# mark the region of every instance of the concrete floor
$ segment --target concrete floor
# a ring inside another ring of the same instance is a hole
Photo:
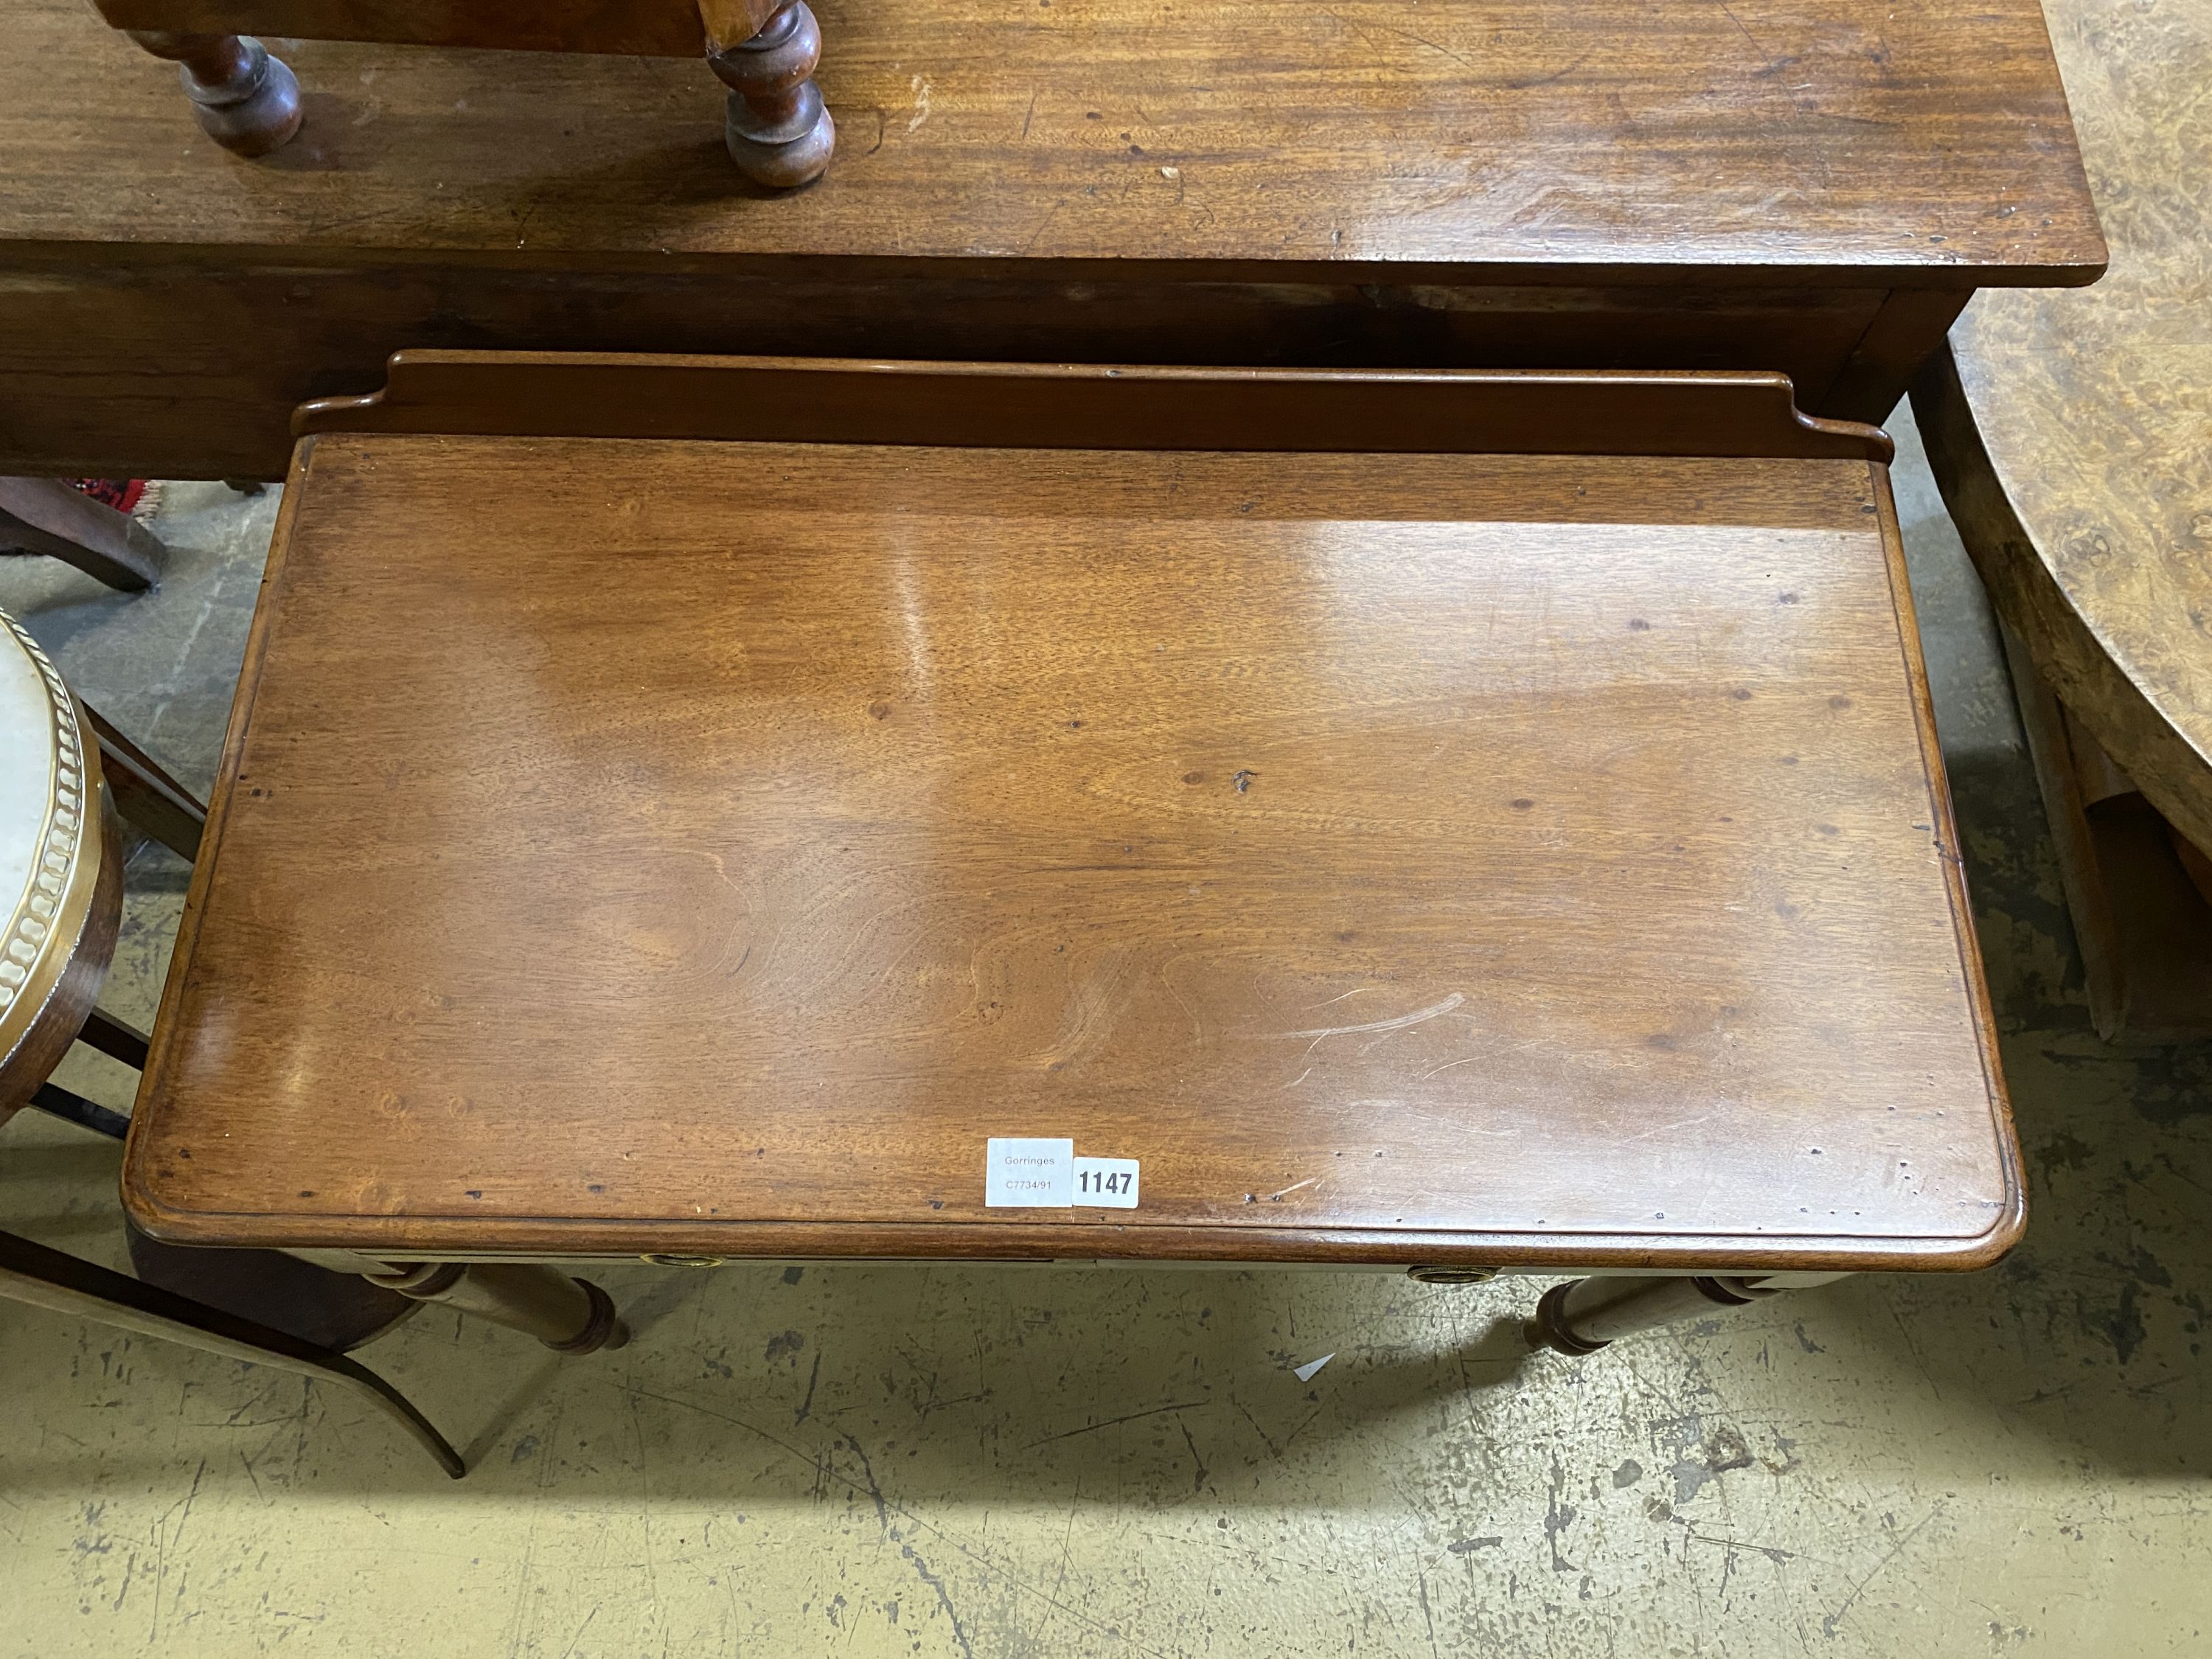
[[[1942,728],[2033,1196],[2029,1241],[1999,1269],[1965,1279],[1865,1278],[1570,1361],[1512,1356],[1510,1330],[1538,1288],[1524,1281],[1457,1291],[1360,1274],[913,1267],[617,1267],[601,1275],[641,1328],[622,1353],[560,1363],[522,1337],[429,1313],[363,1352],[468,1447],[475,1472],[456,1486],[378,1418],[294,1378],[0,1304],[0,1655],[287,1652],[588,1656],[651,1654],[1196,1655],[2142,1655],[2211,1651],[2212,1413],[2200,1350],[2212,1275],[2212,1049],[2107,1048],[2090,1032],[2051,851],[1980,594],[1907,432],[1898,479]],[[158,595],[122,599],[42,560],[0,560],[0,600],[46,643],[79,688],[196,783],[211,773],[276,501],[171,485],[157,522],[178,562]],[[0,1133],[0,1226],[118,1262],[113,1146],[28,1113]],[[178,860],[140,848],[108,1006],[143,1022],[151,1016],[185,879]],[[78,1053],[64,1080],[127,1108],[131,1074]],[[1333,1351],[1337,1358],[1307,1384],[1289,1368]]]

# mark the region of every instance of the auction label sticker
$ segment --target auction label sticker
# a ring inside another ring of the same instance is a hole
[[[1078,1158],[1074,1159],[1074,1204],[1079,1206],[1107,1207],[1131,1209],[1137,1207],[1139,1196],[1139,1161],[1122,1158]]]
[[[1139,1164],[1137,1159],[1076,1158],[1072,1139],[994,1138],[988,1139],[985,1198],[986,1207],[1092,1207],[1136,1208],[1139,1200]]]
[[[1070,1207],[1074,1202],[1074,1158],[1072,1139],[990,1138],[987,1143],[986,1207]]]

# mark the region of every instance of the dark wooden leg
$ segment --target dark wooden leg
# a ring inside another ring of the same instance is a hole
[[[726,136],[729,151],[741,171],[754,182],[770,188],[788,189],[812,181],[828,167],[835,142],[835,125],[811,77],[820,58],[821,36],[815,15],[804,0],[795,0],[775,15],[758,33],[732,47],[710,47],[707,58],[716,76],[729,88]]]
[[[0,1233],[0,1298],[48,1309],[246,1362],[270,1365],[332,1383],[366,1399],[412,1434],[453,1479],[466,1473],[459,1454],[410,1401],[377,1375],[343,1356],[289,1334],[5,1233]]]
[[[52,1084],[40,1084],[27,1103],[34,1109],[113,1139],[122,1140],[128,1133],[130,1117]]]
[[[141,830],[191,862],[198,857],[207,808],[96,710],[80,703],[99,740],[102,772],[118,813]]]
[[[1691,1317],[1710,1316],[1723,1310],[1744,1306],[1788,1288],[1802,1288],[1844,1275],[1797,1274],[1779,1281],[1764,1277],[1716,1276],[1673,1277],[1593,1277],[1556,1285],[1543,1297],[1526,1333],[1530,1346],[1544,1346],[1576,1358],[1593,1353],[1620,1337]]]
[[[155,1240],[126,1220],[125,1231],[132,1270],[140,1281],[271,1328],[335,1352],[349,1352],[384,1335],[421,1312],[425,1304],[382,1288],[357,1273],[333,1272],[280,1252],[259,1249],[174,1246]]]
[[[2000,619],[1999,626],[2021,718],[2050,826],[2063,886],[2084,969],[2085,989],[2094,1026],[2106,1041],[2186,1042],[2212,1034],[2212,895],[2197,876],[2203,860],[2048,688],[2014,629]]]
[[[57,557],[112,587],[133,592],[150,589],[161,575],[167,552],[157,538],[132,518],[55,479],[0,477],[0,548],[14,548]]]
[[[146,1034],[94,1007],[76,1040],[133,1068],[143,1071],[148,1060],[149,1039]]]
[[[557,1352],[579,1356],[627,1345],[631,1334],[605,1291],[596,1285],[540,1264],[475,1263],[421,1263],[364,1275],[370,1282],[420,1300],[437,1302],[531,1334]]]
[[[133,31],[129,33],[140,46],[156,57],[179,63],[182,84],[201,129],[224,148],[243,156],[258,156],[281,148],[298,132],[303,115],[299,88],[292,70],[252,37],[228,34]]]

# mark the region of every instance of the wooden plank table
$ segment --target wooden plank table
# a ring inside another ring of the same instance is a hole
[[[304,88],[305,126],[289,147],[253,162],[217,150],[195,128],[173,77],[78,0],[18,0],[0,90],[0,471],[276,477],[289,456],[285,412],[304,397],[374,387],[391,350],[421,346],[757,351],[1045,361],[1766,368],[1791,374],[1809,410],[1879,419],[1974,289],[2092,281],[2105,257],[2035,0],[1897,7],[1885,0],[1656,8],[1617,0],[1515,0],[1474,9],[1375,0],[1325,9],[1298,0],[1162,10],[1129,0],[993,0],[957,8],[824,0],[822,88],[844,131],[837,163],[804,192],[769,198],[732,176],[711,74],[677,60],[305,42],[282,45]]]
[[[2097,1023],[2108,1035],[2212,1036],[2212,204],[2201,183],[2212,166],[2212,136],[2197,110],[2212,72],[2212,6],[2203,0],[2156,0],[2118,10],[2080,0],[2053,0],[2051,13],[2093,183],[2116,249],[2112,276],[2090,292],[1986,294],[1954,331],[1955,361],[1936,364],[1915,393],[1938,478],[2019,656],[2016,680],[2059,846]]]
[[[1041,370],[428,355],[397,364],[388,397],[309,412],[131,1135],[125,1191],[140,1224],[170,1242],[284,1246],[325,1261],[650,1255],[1098,1257],[1749,1275],[1982,1265],[2018,1237],[2022,1196],[1913,631],[1879,433],[1797,417],[1778,379]],[[999,1207],[985,1186],[993,1139],[1066,1140],[1073,1155],[1137,1160],[1135,1208]]]

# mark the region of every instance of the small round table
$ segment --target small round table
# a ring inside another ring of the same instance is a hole
[[[81,721],[75,702],[51,661],[13,619],[0,612],[0,914],[7,923],[0,941],[0,1122],[26,1103],[76,1037],[91,1010],[111,957],[121,916],[120,840],[112,816],[102,808],[98,750]]]

